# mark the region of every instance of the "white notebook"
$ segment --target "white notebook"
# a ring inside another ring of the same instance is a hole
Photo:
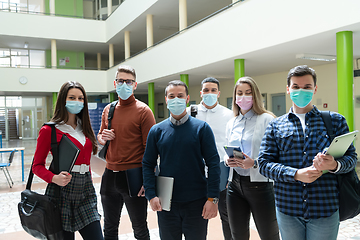
[[[174,177],[157,176],[156,179],[156,189],[157,195],[160,200],[162,210],[170,211],[171,207],[171,202],[173,190]]]

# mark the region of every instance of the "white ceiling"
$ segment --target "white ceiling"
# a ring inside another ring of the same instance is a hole
[[[252,76],[268,74],[283,71],[287,71],[295,65],[306,64],[313,66],[326,64],[326,62],[303,60],[294,58],[296,54],[301,53],[332,55],[336,55],[336,32],[341,31],[353,31],[354,52],[354,58],[360,58],[360,22],[352,25],[300,39],[292,42],[289,42],[245,54],[237,57],[245,59],[246,74]],[[102,53],[104,60],[108,55],[108,44],[113,42],[115,54],[115,64],[123,60],[124,56],[124,31],[130,31],[131,45],[131,55],[143,50],[146,48],[146,14],[153,14],[154,34],[154,43],[158,42],[167,37],[177,32],[179,20],[178,13],[179,0],[159,0],[155,4],[106,43],[98,43],[57,40],[57,50],[78,51],[85,52],[87,58],[96,58],[96,53]],[[208,76],[214,76],[220,79],[233,79],[233,74],[234,58],[230,59],[225,59],[209,65],[196,68],[187,71],[191,79],[191,84],[197,84],[204,78]],[[187,0],[188,26],[211,14],[231,4],[232,0]],[[26,38],[0,35],[0,47],[13,48],[23,48],[25,42],[29,42],[29,49],[50,49],[50,39]],[[156,80],[157,86],[166,86],[166,83],[174,79],[178,79],[179,75],[174,75]],[[147,84],[139,84],[137,93],[147,93]],[[157,91],[163,91],[156,87]]]

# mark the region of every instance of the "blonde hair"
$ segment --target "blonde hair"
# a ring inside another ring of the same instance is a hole
[[[260,115],[264,113],[267,113],[275,117],[276,117],[273,113],[265,109],[263,105],[262,97],[259,89],[256,83],[251,77],[246,76],[239,78],[234,87],[233,95],[232,110],[234,114],[234,116],[238,116],[240,112],[240,108],[236,103],[236,94],[237,86],[238,86],[245,83],[249,85],[250,86],[253,99],[253,104],[252,108],[254,112],[258,115]]]

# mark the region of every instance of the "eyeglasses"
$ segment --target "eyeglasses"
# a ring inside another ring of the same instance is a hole
[[[122,85],[124,82],[128,85],[132,85],[135,81],[131,79],[115,79],[116,83],[120,85]]]

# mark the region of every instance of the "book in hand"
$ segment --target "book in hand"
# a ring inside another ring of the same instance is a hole
[[[128,186],[129,192],[130,197],[137,197],[140,190],[143,185],[143,180],[142,167],[137,167],[139,168],[134,168],[126,170],[125,172]]]
[[[227,154],[229,158],[233,158],[234,156],[236,153],[236,157],[238,157],[241,152],[242,152],[240,147],[236,146],[224,146],[225,151]],[[234,150],[235,152],[235,153],[234,155]]]
[[[162,208],[162,210],[169,211],[171,210],[171,202],[173,191],[173,187],[174,179],[173,177],[157,176],[156,179],[156,194],[159,199],[160,199],[160,203]]]
[[[49,170],[56,174],[58,174],[63,171],[70,172],[74,165],[80,151],[78,147],[64,134],[63,134],[58,147],[59,161],[59,171],[60,172],[56,173],[53,165],[54,161],[51,163]]]

